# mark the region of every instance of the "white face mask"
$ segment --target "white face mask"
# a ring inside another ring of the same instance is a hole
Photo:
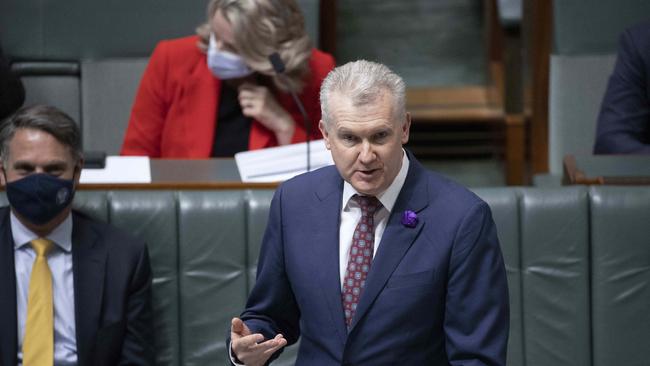
[[[235,54],[218,48],[214,37],[211,33],[209,41],[209,45],[207,55],[207,63],[208,67],[215,76],[223,80],[245,77],[254,72],[243,60],[241,57]]]

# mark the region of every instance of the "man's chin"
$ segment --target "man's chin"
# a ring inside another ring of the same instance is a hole
[[[364,195],[371,195],[373,196],[378,194],[380,185],[378,181],[367,181],[356,179],[351,184],[356,191]]]

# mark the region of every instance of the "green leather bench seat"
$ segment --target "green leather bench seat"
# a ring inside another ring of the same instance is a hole
[[[488,203],[491,208],[494,221],[498,228],[498,233],[505,263],[509,289],[510,311],[510,335],[508,345],[508,353],[507,358],[510,365],[523,365],[524,350],[522,320],[522,299],[521,292],[522,280],[520,243],[521,237],[519,227],[519,193],[516,189],[506,188],[486,188],[474,190],[476,194]]]
[[[590,190],[591,224],[592,308],[593,366],[621,365],[638,366],[649,364],[647,352],[650,348],[650,189],[639,187],[595,187]]]
[[[650,187],[561,187],[550,189],[528,188],[482,188],[474,191],[491,206],[498,231],[506,265],[510,295],[511,315],[508,366],[647,365],[646,350],[650,348],[650,248]],[[149,246],[154,274],[153,292],[157,359],[159,365],[187,365],[228,364],[224,341],[231,319],[243,309],[247,295],[254,283],[257,258],[273,192],[268,190],[173,191],[117,190],[113,191],[79,191],[75,198],[74,207],[96,218],[110,222],[146,240]],[[274,365],[291,365],[298,347],[290,347]],[[2,194],[0,204],[7,204]]]
[[[588,211],[587,191],[582,187],[538,190],[527,190],[523,192],[520,203],[521,211],[520,220],[522,239],[520,244],[522,264],[523,321],[526,365],[568,365],[577,366],[590,364],[589,314]]]

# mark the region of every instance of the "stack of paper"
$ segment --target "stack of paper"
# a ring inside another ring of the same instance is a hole
[[[107,156],[104,169],[83,169],[81,173],[80,183],[151,183],[150,159],[148,157],[126,156]]]
[[[307,171],[307,143],[300,143],[277,147],[243,152],[235,154],[235,158],[240,175],[243,182],[274,182],[283,181]],[[326,149],[324,140],[310,141],[310,170],[314,170],[328,165],[332,165],[333,162],[330,151]]]

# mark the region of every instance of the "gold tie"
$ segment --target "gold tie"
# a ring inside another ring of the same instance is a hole
[[[49,240],[40,238],[32,241],[31,244],[37,255],[33,265],[29,287],[27,315],[23,345],[23,366],[52,366],[54,361],[53,312],[52,278],[47,259],[47,254],[54,244]]]

